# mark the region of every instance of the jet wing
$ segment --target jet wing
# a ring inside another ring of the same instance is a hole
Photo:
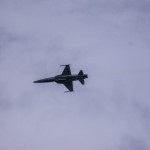
[[[71,75],[71,73],[70,66],[68,65],[66,65],[62,73],[62,75]]]
[[[71,81],[69,82],[63,83],[64,85],[69,91],[73,91],[73,82]]]

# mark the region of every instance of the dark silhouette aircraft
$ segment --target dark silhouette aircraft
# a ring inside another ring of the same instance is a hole
[[[72,75],[71,73],[70,66],[68,65],[62,65],[60,66],[65,66],[65,67],[61,75],[58,75],[53,77],[42,79],[35,81],[33,82],[36,83],[44,83],[51,82],[55,82],[59,84],[63,84],[69,91],[65,91],[68,92],[72,92],[73,90],[73,81],[79,80],[82,85],[84,85],[84,79],[88,78],[88,75],[83,73],[83,72],[81,69],[78,74]]]

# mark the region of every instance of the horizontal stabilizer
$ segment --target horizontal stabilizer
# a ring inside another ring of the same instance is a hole
[[[79,79],[80,82],[83,86],[84,84],[84,79]]]

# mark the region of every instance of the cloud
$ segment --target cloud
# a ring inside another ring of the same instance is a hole
[[[0,77],[0,116],[1,120],[0,129],[0,150],[19,149],[47,149],[80,149],[106,150],[111,149],[149,149],[149,131],[150,117],[149,119],[150,96],[149,92],[150,84],[149,75],[150,71],[149,54],[149,18],[148,1],[115,1],[79,0],[75,1],[61,0],[63,1],[43,0],[34,0],[6,1],[0,0],[0,68],[1,72]],[[64,69],[59,67],[60,64],[67,64],[71,62],[72,73],[77,73],[81,68],[90,76],[86,81],[86,86],[81,86],[77,81],[74,85],[75,92],[64,94],[65,87],[54,84],[44,84],[36,85],[32,83],[34,80],[55,75],[60,73]]]

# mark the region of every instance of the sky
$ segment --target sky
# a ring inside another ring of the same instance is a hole
[[[150,91],[150,32],[149,28],[150,24],[150,2],[146,0],[75,0],[0,0],[0,103],[0,150],[63,150],[124,150],[150,150]],[[33,80],[54,76],[60,74],[63,70],[62,64],[71,64],[72,74],[76,74],[82,69],[89,77],[83,86],[78,82],[74,82],[74,92],[64,94],[65,86],[54,83],[48,84],[33,84]]]

